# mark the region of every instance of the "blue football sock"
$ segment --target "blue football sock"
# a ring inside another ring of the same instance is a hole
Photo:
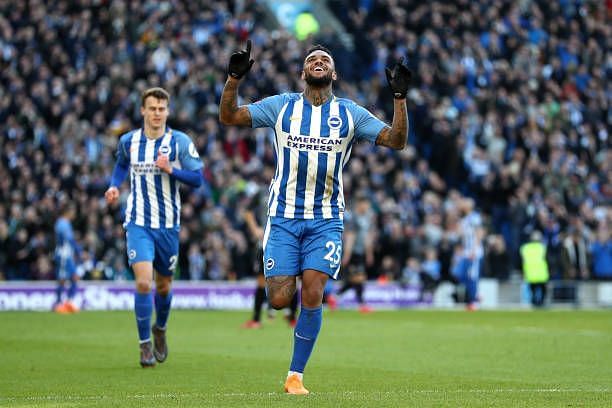
[[[69,287],[67,295],[69,300],[75,299],[73,298],[75,297],[77,290],[77,281],[75,280],[71,280],[70,287]]]
[[[172,292],[169,292],[165,297],[156,292],[155,297],[156,321],[156,327],[164,329],[166,325],[170,311],[172,298]]]
[[[302,373],[310,356],[320,330],[322,321],[322,306],[315,308],[307,308],[302,305],[294,333],[294,346],[293,355],[290,367],[290,371]]]
[[[324,297],[325,297],[331,294],[332,296],[334,293],[334,284],[332,279],[329,279],[326,283],[325,287],[324,288]]]
[[[153,297],[151,293],[135,293],[134,297],[135,305],[135,312],[138,330],[139,338],[142,343],[150,339],[151,325],[151,318],[153,307]]]
[[[56,288],[56,303],[59,304],[62,302],[62,296],[64,289],[64,285],[59,283],[58,284]]]

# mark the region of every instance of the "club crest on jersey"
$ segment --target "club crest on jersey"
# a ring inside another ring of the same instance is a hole
[[[327,119],[327,125],[332,129],[338,129],[343,125],[342,120],[339,116],[335,115],[331,116]]]
[[[136,256],[136,251],[132,249],[133,250],[130,250],[128,254],[129,258],[130,259],[134,259]]]
[[[170,151],[170,147],[167,145],[162,145],[159,149],[159,153],[162,155],[169,155]]]
[[[275,262],[273,258],[268,258],[266,261],[265,265],[267,270],[269,270],[273,268],[275,264]]]

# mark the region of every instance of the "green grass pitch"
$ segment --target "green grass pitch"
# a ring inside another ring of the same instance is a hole
[[[0,406],[21,407],[71,407],[92,406],[115,407],[293,407],[297,406],[332,407],[612,407],[612,311],[479,312],[406,310],[379,312],[364,316],[352,311],[325,312],[322,330],[305,374],[305,385],[312,393],[306,397],[284,395],[282,387],[290,359],[292,334],[282,318],[264,321],[264,329],[246,330],[239,327],[250,315],[246,312],[193,311],[172,311],[168,331],[170,354],[166,362],[152,369],[140,369],[134,315],[130,312],[88,312],[72,315],[32,312],[0,313]]]

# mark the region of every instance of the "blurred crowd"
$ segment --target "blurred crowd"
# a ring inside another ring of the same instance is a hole
[[[367,277],[401,279],[409,270],[435,270],[436,279],[449,278],[460,234],[461,202],[473,199],[486,229],[483,275],[505,280],[520,267],[519,247],[535,229],[546,239],[551,276],[555,279],[612,278],[612,154],[609,131],[612,120],[612,27],[608,24],[612,2],[467,0],[447,1],[390,0],[328,1],[328,5],[353,38],[354,48],[338,42],[336,34],[326,27],[301,43],[286,29],[268,29],[261,24],[266,18],[261,2],[253,0],[215,1],[30,0],[19,2],[0,0],[0,275],[5,279],[53,279],[53,228],[58,208],[68,201],[77,204],[76,234],[83,248],[81,270],[86,279],[130,279],[125,254],[122,208],[107,208],[103,198],[114,163],[118,136],[140,125],[140,93],[150,86],[162,86],[172,94],[170,125],[191,135],[205,164],[205,185],[195,190],[184,189],[178,278],[225,280],[252,276],[251,247],[242,215],[251,196],[266,188],[275,171],[271,130],[224,128],[217,122],[217,106],[226,76],[226,65],[231,53],[251,38],[256,63],[239,90],[242,105],[272,94],[301,90],[299,76],[306,47],[318,41],[333,51],[339,77],[334,93],[355,100],[389,123],[392,117],[393,103],[383,70],[404,55],[414,73],[413,87],[408,96],[410,121],[409,148],[398,152],[363,143],[355,146],[345,171],[344,186],[350,222],[354,196],[370,198],[369,232],[373,245]],[[123,206],[128,194],[127,181],[122,188]]]

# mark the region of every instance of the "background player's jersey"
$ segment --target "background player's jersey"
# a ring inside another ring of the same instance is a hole
[[[478,235],[478,230],[482,224],[481,216],[476,212],[471,212],[461,219],[460,223],[462,234],[462,240],[463,254],[467,257],[474,256],[478,258],[483,256],[484,250],[481,239]]]
[[[268,203],[270,216],[307,219],[320,218],[342,218],[345,207],[342,180],[342,170],[350,155],[354,138],[362,138],[374,142],[385,124],[370,113],[350,100],[333,97],[321,106],[313,106],[299,93],[287,93],[266,98],[256,103],[247,105],[252,118],[252,127],[272,127],[275,132],[275,149],[277,161],[276,173],[271,183]]]
[[[79,248],[74,238],[73,229],[69,220],[65,218],[59,218],[56,222],[54,227],[55,233],[56,246],[54,255],[57,262],[61,264],[74,260],[74,256],[79,252]]]
[[[172,167],[194,171],[203,168],[197,150],[188,135],[168,128],[164,136],[154,140],[146,137],[141,129],[131,131],[123,135],[120,139],[117,151],[117,159],[119,163],[130,165],[130,181],[131,187],[126,209],[125,224],[132,223],[139,226],[151,228],[177,228],[180,223],[180,197],[177,180],[157,168],[155,162],[160,153],[169,156],[169,162]]]
[[[265,189],[259,189],[249,197],[249,201],[247,202],[246,209],[252,213],[258,225],[263,228],[267,222],[267,199]],[[260,249],[263,243],[259,237],[256,237],[249,231],[247,235],[251,241],[252,245]]]

